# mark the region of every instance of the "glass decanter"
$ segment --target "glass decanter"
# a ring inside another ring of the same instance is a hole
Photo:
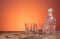
[[[48,17],[46,18],[46,22],[47,23],[43,24],[43,33],[50,34],[51,33],[55,33],[56,31],[56,18],[54,18],[52,14],[53,10],[54,9],[50,8],[48,10]]]

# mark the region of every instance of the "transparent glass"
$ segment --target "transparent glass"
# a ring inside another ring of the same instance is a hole
[[[32,23],[29,24],[27,23],[23,24],[25,25],[25,33],[28,34],[32,34],[30,33],[34,34],[38,33],[38,25],[34,23],[30,24]]]
[[[54,33],[55,35],[56,31],[56,20],[54,19],[48,21],[47,19],[48,23],[43,24],[43,33],[49,34]],[[53,20],[54,20],[54,21],[53,22]]]
[[[40,39],[41,38],[40,35],[38,34],[38,24],[37,23],[31,23],[29,24],[29,23],[25,23],[24,25],[25,25],[25,33],[26,33],[26,37],[29,39],[29,37],[35,38],[34,39]],[[34,37],[32,37],[33,35]],[[30,36],[28,37],[28,36]]]
[[[53,9],[51,8],[49,8],[48,11],[48,18],[47,16],[45,24],[43,24],[43,33],[50,34],[55,34],[56,32],[56,18],[53,17],[52,13]]]
[[[50,32],[50,25],[48,24],[43,24],[43,33],[45,34],[49,34]]]

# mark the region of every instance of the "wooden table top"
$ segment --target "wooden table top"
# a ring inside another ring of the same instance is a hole
[[[57,32],[55,33],[57,34],[48,34],[50,35],[46,34],[29,34],[27,35],[23,33],[17,32],[4,32],[0,34],[0,39],[60,39],[60,31],[59,31]]]

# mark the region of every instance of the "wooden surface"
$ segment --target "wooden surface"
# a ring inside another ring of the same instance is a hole
[[[58,32],[55,33],[57,34],[48,34],[50,35],[46,34],[35,34],[37,35],[33,34],[30,34],[26,35],[26,34],[18,32],[4,32],[0,33],[0,39],[60,39],[60,31]]]

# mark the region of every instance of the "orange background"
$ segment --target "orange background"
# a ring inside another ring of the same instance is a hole
[[[42,25],[45,21],[45,20],[48,15],[48,10],[47,12],[48,8],[52,7],[54,9],[53,14],[56,19],[57,23],[56,21],[56,30],[60,30],[60,4],[59,6],[60,2],[59,0],[0,0],[0,31],[24,31],[24,23],[38,23],[39,25],[39,29],[42,29]]]

